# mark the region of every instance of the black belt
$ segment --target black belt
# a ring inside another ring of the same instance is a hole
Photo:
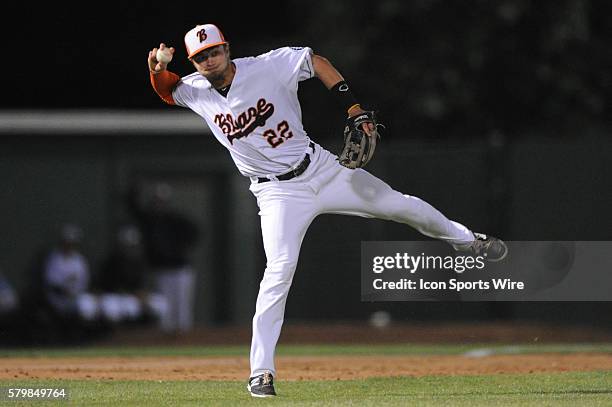
[[[284,181],[289,180],[298,176],[302,174],[308,167],[311,161],[309,153],[308,155],[307,153],[303,161],[293,170],[287,173],[275,177],[280,181]],[[258,183],[268,182],[271,179],[266,178],[258,177]],[[310,141],[309,146],[314,153],[314,143]]]

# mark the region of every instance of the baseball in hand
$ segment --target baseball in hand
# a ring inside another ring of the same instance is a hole
[[[169,49],[165,48],[166,49],[158,49],[156,55],[156,57],[157,61],[165,64],[169,63],[172,59],[173,55]]]

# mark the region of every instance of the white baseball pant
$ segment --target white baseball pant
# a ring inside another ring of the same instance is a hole
[[[185,333],[192,329],[194,321],[194,302],[195,304],[196,275],[195,270],[189,266],[185,266],[177,269],[162,269],[157,271],[157,291],[167,299],[167,311],[161,315],[160,322],[160,326],[163,331],[167,333]]]
[[[436,209],[419,198],[403,194],[394,190],[386,183],[362,169],[350,170],[340,165],[333,154],[316,144],[313,151],[309,147],[307,152],[311,155],[311,163],[302,175],[287,181],[273,181],[258,183],[253,177],[250,189],[257,199],[267,264],[260,286],[254,317],[250,358],[251,377],[269,370],[275,376],[274,354],[284,318],[286,300],[297,264],[301,244],[309,226],[317,215],[326,213],[350,215],[388,220],[407,224],[427,236],[458,246],[466,245],[475,240],[472,232],[463,225],[449,220]]]

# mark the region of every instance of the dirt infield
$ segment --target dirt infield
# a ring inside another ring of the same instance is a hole
[[[467,355],[389,355],[297,356],[281,356],[276,359],[279,378],[283,380],[336,380],[375,377],[442,375],[464,375],[612,370],[612,353],[491,354],[486,352]],[[394,324],[384,329],[373,328],[365,324],[336,324],[330,325],[287,325],[279,342],[284,345],[301,344],[395,344],[399,343],[426,344],[483,344],[576,343],[612,343],[612,333],[608,330],[585,329],[581,327],[547,326],[540,324]],[[244,380],[249,371],[248,357],[139,356],[123,357],[72,357],[0,357],[0,379],[93,379],[116,380]],[[121,331],[92,345],[145,347],[150,346],[194,346],[241,345],[248,349],[250,338],[250,327],[199,328],[187,336],[174,337],[160,336],[159,332],[144,330]]]
[[[493,355],[480,357],[458,356],[296,356],[279,357],[276,364],[282,380],[336,380],[375,377],[441,375],[463,375],[612,370],[612,354],[577,354],[501,355]],[[248,358],[242,357],[131,357],[127,358],[111,357],[79,358],[75,357],[55,358],[1,358],[0,379],[94,379],[117,380],[244,380],[249,370]]]

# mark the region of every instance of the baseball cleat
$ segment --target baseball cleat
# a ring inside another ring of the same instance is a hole
[[[253,397],[269,397],[276,396],[276,394],[273,383],[273,376],[269,371],[264,373],[250,378],[247,384],[247,389]]]
[[[487,261],[494,262],[498,262],[504,259],[508,253],[508,246],[501,240],[494,237],[479,233],[474,233],[475,239],[468,248],[477,256],[483,256]]]

